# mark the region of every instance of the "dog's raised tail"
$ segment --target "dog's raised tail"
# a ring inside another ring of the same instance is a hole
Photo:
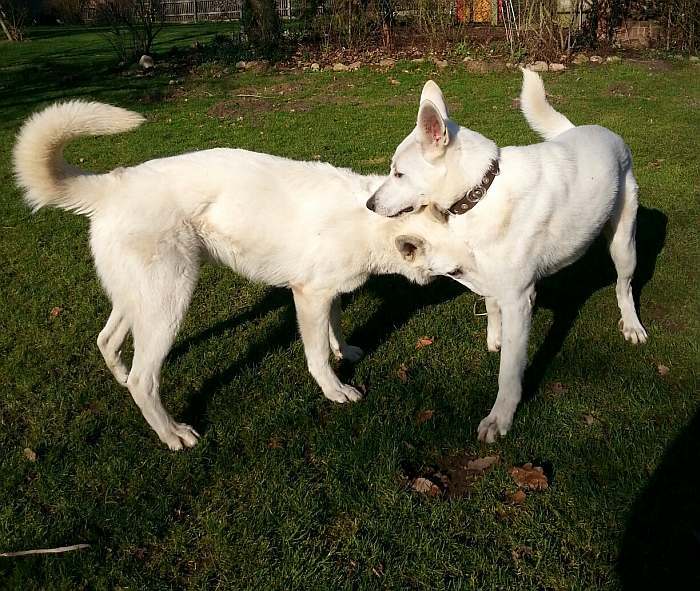
[[[556,110],[548,103],[543,83],[540,77],[536,72],[523,68],[523,83],[520,100],[520,107],[530,127],[546,140],[552,139],[563,132],[574,127],[570,120]]]
[[[18,185],[25,191],[25,200],[34,211],[48,205],[87,214],[94,210],[95,201],[98,197],[88,181],[96,177],[66,163],[63,157],[63,148],[68,141],[81,135],[105,135],[128,131],[140,125],[144,119],[141,115],[121,108],[96,102],[74,101],[54,104],[35,114],[26,121],[19,132],[13,153],[14,170]]]

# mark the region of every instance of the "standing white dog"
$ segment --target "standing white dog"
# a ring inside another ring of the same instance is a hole
[[[432,201],[440,207],[456,240],[473,257],[471,265],[463,265],[462,275],[452,277],[484,297],[488,314],[487,342],[489,351],[501,351],[498,395],[491,411],[478,426],[479,439],[489,442],[509,431],[521,394],[536,281],[576,261],[602,231],[607,238],[611,255],[618,275],[616,293],[621,315],[620,328],[628,342],[644,343],[648,337],[635,311],[631,283],[636,264],[635,236],[638,186],[633,175],[631,152],[620,137],[601,126],[575,126],[548,104],[541,79],[533,72],[524,69],[521,108],[530,126],[547,141],[531,146],[498,148],[494,142],[451,121],[440,88],[431,80],[425,85],[421,97],[416,127],[396,150],[388,177],[366,204],[371,210],[389,217],[414,210]]]
[[[88,174],[65,163],[62,156],[63,145],[75,136],[109,134],[131,130],[144,120],[139,114],[104,104],[75,101],[52,106],[32,117],[20,131],[13,155],[18,184],[26,190],[26,202],[36,210],[49,204],[91,217],[91,246],[99,276],[114,308],[96,342],[109,368],[121,385],[126,385],[150,426],[172,450],[195,445],[198,435],[190,426],[175,422],[164,409],[159,396],[160,369],[173,342],[195,286],[202,257],[207,255],[253,280],[292,288],[308,367],[326,397],[337,402],[356,401],[362,395],[354,388],[340,382],[329,364],[329,352],[352,361],[358,359],[363,351],[345,344],[340,331],[340,294],[357,288],[372,274],[400,273],[419,283],[455,270],[464,255],[445,227],[428,213],[399,220],[388,220],[368,212],[364,203],[381,182],[380,177],[362,176],[327,164],[302,162],[241,150],[215,149],[155,160],[127,169],[120,168],[105,174]],[[129,372],[120,358],[120,349],[129,330],[134,339],[134,358]],[[420,236],[431,235],[430,243]]]

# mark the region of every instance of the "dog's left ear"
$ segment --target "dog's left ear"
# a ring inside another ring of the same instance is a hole
[[[425,243],[423,239],[414,235],[400,235],[395,240],[396,247],[402,255],[405,260],[412,261],[420,254],[424,251]]]
[[[420,142],[424,153],[428,153],[434,156],[439,156],[444,152],[445,148],[449,142],[449,135],[445,120],[443,118],[437,106],[428,99],[421,104],[418,115],[417,122],[417,126]]]
[[[438,109],[443,119],[447,120],[449,116],[448,108],[444,98],[444,96],[439,86],[432,80],[428,80],[423,87],[420,99],[420,104],[426,101],[432,102]]]

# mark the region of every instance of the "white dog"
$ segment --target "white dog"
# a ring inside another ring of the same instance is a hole
[[[494,142],[451,121],[440,88],[430,80],[422,91],[416,127],[396,149],[389,176],[366,204],[370,209],[385,216],[396,216],[433,202],[443,211],[451,231],[473,261],[462,266],[462,275],[454,278],[485,298],[488,315],[487,343],[489,351],[501,351],[498,395],[491,411],[478,426],[479,439],[489,442],[508,431],[521,394],[536,281],[576,261],[602,231],[608,239],[609,248],[618,276],[616,292],[621,315],[620,328],[628,342],[644,343],[648,337],[635,311],[631,283],[636,263],[635,234],[637,206],[637,184],[633,175],[631,152],[620,137],[601,126],[575,126],[548,104],[540,77],[525,69],[520,105],[529,125],[547,141],[531,146],[498,148]]]
[[[65,163],[62,156],[63,145],[74,136],[109,134],[130,130],[143,122],[141,115],[108,105],[75,101],[52,106],[32,117],[21,129],[14,152],[15,173],[28,203],[36,210],[49,204],[91,217],[91,246],[99,276],[114,308],[96,342],[109,368],[119,382],[127,387],[148,423],[172,450],[195,445],[198,435],[190,426],[175,422],[160,403],[159,374],[190,300],[202,258],[207,255],[253,280],[292,288],[308,367],[326,397],[338,403],[360,399],[358,390],[340,382],[329,365],[329,352],[352,361],[360,358],[361,350],[346,344],[341,336],[339,294],[359,288],[370,274],[400,273],[419,283],[455,270],[464,255],[444,224],[437,223],[430,213],[392,221],[368,212],[364,203],[380,183],[380,177],[362,176],[321,163],[299,162],[242,150],[216,149],[156,160],[105,174],[88,174]],[[120,349],[129,330],[134,339],[134,358],[129,372],[120,358]],[[420,237],[430,235],[430,243]]]

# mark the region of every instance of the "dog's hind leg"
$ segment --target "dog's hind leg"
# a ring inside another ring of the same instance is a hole
[[[632,279],[636,265],[636,245],[635,240],[637,208],[637,183],[630,169],[627,174],[624,183],[624,187],[617,210],[605,228],[605,234],[609,242],[609,250],[618,275],[616,289],[617,300],[621,315],[619,326],[624,338],[634,344],[646,343],[647,334],[638,317],[635,307],[632,289]]]
[[[120,357],[120,349],[129,330],[129,325],[127,320],[123,313],[115,307],[112,311],[105,326],[98,336],[97,343],[99,349],[103,356],[107,366],[117,380],[120,385],[126,386],[128,371]]]
[[[351,386],[343,384],[337,377],[330,366],[329,359],[330,350],[329,329],[331,318],[331,309],[335,294],[329,294],[295,287],[293,291],[299,326],[305,351],[309,371],[321,388],[325,396],[331,400],[342,403],[350,401],[358,401],[361,397],[361,393]]]
[[[350,362],[356,362],[362,357],[363,353],[361,348],[347,344],[343,338],[341,326],[341,298],[338,296],[333,299],[330,311],[329,334],[329,340],[332,353],[336,359],[343,359]]]
[[[131,277],[131,283],[140,293],[140,299],[132,312],[131,327],[134,343],[134,358],[127,382],[127,387],[147,422],[170,449],[177,450],[195,445],[199,436],[193,428],[185,424],[175,422],[162,405],[159,392],[159,384],[162,365],[171,347],[188,306],[197,277],[198,263],[193,260],[183,260],[181,256],[171,254],[158,263],[153,263],[143,270],[143,277]]]
[[[498,352],[501,347],[501,313],[496,298],[492,297],[485,297],[485,304],[487,312],[487,347],[490,352]]]

